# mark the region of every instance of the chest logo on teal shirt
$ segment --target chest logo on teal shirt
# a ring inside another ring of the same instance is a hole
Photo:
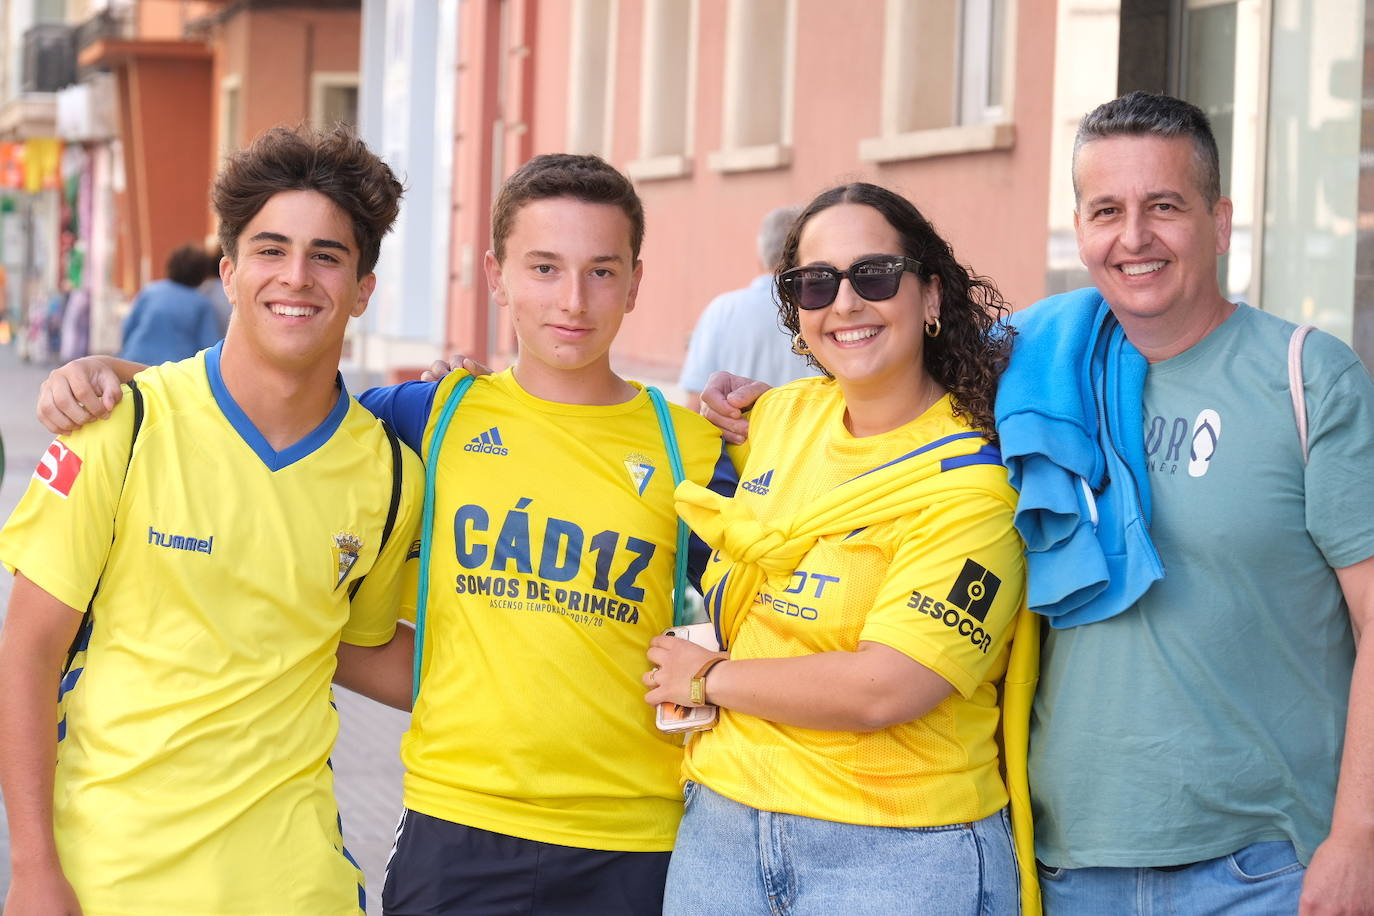
[[[638,453],[632,453],[627,455],[623,462],[632,483],[638,495],[642,496],[656,469],[648,457]]]
[[[357,561],[363,546],[362,540],[352,533],[342,532],[334,536],[338,577],[336,583],[336,589],[343,584]]]

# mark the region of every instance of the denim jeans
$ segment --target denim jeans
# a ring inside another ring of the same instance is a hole
[[[1147,868],[1053,868],[1038,866],[1045,916],[1100,916],[1106,914],[1149,916],[1274,916],[1297,913],[1305,869],[1296,856],[1293,845],[1285,840],[1251,844],[1229,855],[1199,862],[1178,870]]]
[[[1019,880],[1006,809],[976,822],[924,828],[871,827],[762,811],[732,801],[699,784],[688,782],[685,791],[686,809],[669,866],[664,916],[713,916],[755,914],[774,916],[833,916],[845,913],[885,916],[889,914],[1019,914]]]

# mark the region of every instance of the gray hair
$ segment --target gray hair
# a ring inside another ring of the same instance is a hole
[[[1221,197],[1219,153],[1207,116],[1195,105],[1166,95],[1135,91],[1098,107],[1083,117],[1078,127],[1073,150],[1073,181],[1076,202],[1080,194],[1077,166],[1080,150],[1086,143],[1115,136],[1151,136],[1163,138],[1187,138],[1193,142],[1198,189],[1210,210]]]
[[[798,206],[790,205],[774,209],[765,216],[761,224],[757,239],[757,251],[761,264],[770,272],[775,268],[780,258],[789,230],[802,209]]]

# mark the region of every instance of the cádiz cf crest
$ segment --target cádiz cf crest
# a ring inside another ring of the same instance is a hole
[[[363,544],[360,538],[350,533],[345,532],[334,535],[334,541],[336,550],[338,577],[336,583],[336,589],[345,581],[359,557]]]
[[[638,494],[642,496],[655,470],[654,466],[648,457],[637,453],[630,453],[624,460],[624,465]]]

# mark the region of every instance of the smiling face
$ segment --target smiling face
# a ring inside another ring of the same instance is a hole
[[[1209,208],[1200,188],[1193,143],[1190,139],[1122,135],[1089,141],[1079,149],[1074,168],[1079,197],[1074,219],[1080,255],[1093,280],[1129,334],[1142,331],[1190,346],[1231,309],[1217,286],[1217,258],[1229,249],[1232,204],[1225,197]]]
[[[630,218],[615,204],[588,203],[568,196],[529,201],[517,212],[505,244],[503,261],[490,251],[484,260],[490,293],[498,304],[508,309],[520,344],[515,375],[526,390],[548,400],[583,401],[583,392],[619,383],[610,368],[609,351],[623,319],[634,307],[643,266],[632,255]]]
[[[798,311],[801,334],[817,359],[836,379],[847,398],[882,393],[904,398],[923,390],[928,378],[923,363],[925,323],[939,316],[939,281],[923,281],[909,271],[903,273],[896,296],[882,301],[867,301],[856,294],[848,278],[842,280],[834,302],[825,308]],[[900,235],[878,210],[866,205],[845,203],[822,210],[810,218],[801,232],[797,253],[797,265],[825,265],[845,270],[860,257],[904,254]]]
[[[352,225],[344,211],[325,195],[314,191],[283,191],[273,196],[243,228],[237,242],[236,257],[220,260],[221,280],[235,312],[226,347],[255,355],[256,361],[291,370],[336,371],[348,318],[362,315],[375,284],[375,275],[357,276],[359,254]]]

